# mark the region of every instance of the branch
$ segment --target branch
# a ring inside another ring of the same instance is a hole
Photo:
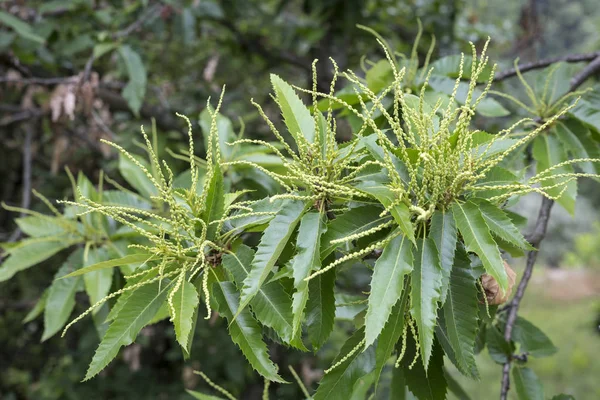
[[[600,52],[593,52],[595,53],[577,54],[569,55],[561,57],[550,58],[534,62],[523,64],[518,67],[519,72],[523,73],[531,70],[542,69],[559,62],[575,63],[582,62],[588,62],[593,60],[600,56]],[[496,74],[494,81],[498,82],[517,75],[517,71],[514,67],[505,71]]]
[[[508,307],[508,313],[504,333],[504,340],[510,342],[512,338],[512,334],[518,315],[519,306],[525,294],[525,291],[531,278],[536,261],[539,253],[538,249],[546,235],[551,212],[554,201],[544,197],[543,198],[534,229],[527,237],[528,242],[537,249],[529,252],[528,251],[526,266],[515,295]],[[592,62],[570,80],[570,92],[574,91],[589,78],[600,71],[600,53],[594,53],[594,57],[587,60]],[[508,394],[510,387],[510,372],[513,355],[503,365],[500,400],[507,400]],[[541,65],[543,62],[528,64],[531,65]],[[524,68],[520,68],[520,72],[524,72]],[[561,61],[566,61],[566,59],[562,59]]]
[[[133,32],[140,28],[143,24],[151,22],[159,15],[162,8],[161,4],[154,4],[153,6],[149,7],[146,11],[142,13],[138,19],[128,26],[122,30],[116,32],[111,36],[115,40],[120,39],[129,35]]]
[[[32,127],[33,121],[28,123],[24,124],[25,135],[23,145],[22,176],[22,191],[21,208],[25,209],[29,209],[31,201],[31,191],[32,163],[31,144],[34,132],[34,128]],[[21,230],[17,227],[8,240],[10,242],[17,241],[21,235]],[[21,218],[26,214],[21,213]]]

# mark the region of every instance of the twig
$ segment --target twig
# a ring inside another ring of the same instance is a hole
[[[574,63],[583,62],[588,62],[593,60],[600,56],[600,52],[593,52],[595,53],[577,54],[569,55],[561,57],[550,58],[534,62],[523,64],[518,67],[519,71],[522,73],[532,70],[545,68],[553,64],[560,62]],[[517,75],[517,71],[514,67],[495,75],[494,81],[498,82]]]
[[[22,191],[21,208],[25,209],[29,209],[31,201],[31,189],[32,163],[31,144],[34,130],[31,124],[34,122],[24,124],[25,135],[23,144],[22,177]],[[8,240],[10,243],[18,240],[21,235],[21,230],[17,227]],[[25,215],[22,211],[21,218]]]
[[[122,30],[115,32],[112,36],[113,39],[120,39],[129,35],[133,32],[141,27],[144,23],[148,23],[153,21],[159,14],[162,7],[160,4],[156,4],[147,9],[146,12],[143,12],[138,19],[128,26]]]
[[[531,278],[538,254],[538,250],[528,251],[526,266],[522,277],[519,283],[516,293],[509,306],[504,333],[504,340],[510,342],[512,338],[512,334],[517,318],[520,304],[525,294],[525,291]],[[541,243],[544,239],[547,232],[548,224],[554,201],[544,197],[542,201],[534,229],[527,239],[533,247],[538,248]],[[587,61],[593,61],[573,78],[570,83],[570,93],[575,90],[588,79],[595,74],[600,71],[600,53],[595,53],[594,57]],[[500,400],[507,400],[510,385],[510,372],[512,359],[516,358],[513,354],[503,365]],[[553,62],[564,61],[564,59],[556,60]]]

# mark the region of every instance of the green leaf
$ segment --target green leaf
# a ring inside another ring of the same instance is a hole
[[[294,338],[301,335],[301,325],[304,319],[304,312],[309,294],[309,282],[304,280],[313,272],[321,268],[320,245],[321,237],[326,228],[322,215],[317,212],[309,212],[304,215],[301,220],[296,245],[296,255],[291,262],[293,273],[295,291],[293,295],[292,311],[293,317],[293,330],[292,335]]]
[[[186,353],[189,345],[190,333],[194,324],[193,318],[199,302],[199,297],[194,284],[185,279],[184,279],[182,284],[178,287],[173,296],[173,306],[175,313],[171,315],[177,340],[183,349]]]
[[[526,240],[512,221],[504,211],[495,205],[488,201],[483,199],[473,199],[472,201],[479,209],[485,221],[491,232],[501,239],[518,247],[525,250],[532,250],[534,249]]]
[[[113,269],[100,269],[86,273],[83,277],[86,292],[88,295],[90,300],[90,304],[95,304],[109,293],[112,282],[113,274]],[[88,252],[87,260],[83,260],[83,267],[100,263],[109,260],[110,255],[106,249],[102,248],[96,248],[98,249],[93,249]],[[93,311],[95,312],[99,311],[99,307]]]
[[[372,206],[361,206],[353,208],[328,223],[327,230],[321,240],[321,258],[323,259],[330,255],[340,244],[331,244],[332,241],[363,232],[390,220],[390,216],[378,217],[381,212],[381,208]]]
[[[545,357],[555,354],[557,350],[552,341],[537,327],[522,317],[518,317],[512,331],[512,339],[520,344],[520,352],[527,353],[535,357]]]
[[[600,132],[600,95],[596,85],[596,90],[586,93],[578,102],[569,113],[582,122],[596,129],[595,130]]]
[[[451,277],[447,300],[443,307],[446,332],[454,353],[455,358],[460,371],[466,375],[477,379],[478,375],[474,351],[476,338],[478,330],[478,304],[476,280],[471,271],[468,256],[462,249],[458,251]]]
[[[433,75],[445,76],[454,79],[459,78],[461,55],[455,54],[440,58],[430,63],[428,69],[433,68]],[[470,79],[472,70],[473,58],[470,56],[465,55],[463,59],[463,70],[462,79]],[[491,67],[488,63],[478,78],[478,82],[487,82],[491,73]]]
[[[58,217],[42,215],[37,215],[33,216],[28,216],[14,219],[21,231],[29,236],[34,237],[57,236],[65,233],[65,228],[70,225],[74,231],[78,228],[75,222],[62,217]]]
[[[94,59],[97,60],[103,56],[104,55],[114,50],[119,47],[119,43],[99,43],[94,46],[93,53]]]
[[[432,351],[438,304],[441,298],[442,274],[439,257],[434,241],[430,238],[417,240],[417,250],[415,255],[414,268],[411,275],[411,282],[412,286],[411,297],[411,314],[415,321],[418,329],[419,341],[423,363],[427,370]]]
[[[201,400],[225,400],[224,398],[211,395],[208,395],[200,392],[189,390],[186,389],[186,392],[196,399]]]
[[[492,98],[488,97],[482,100],[476,109],[476,112],[486,117],[500,117],[509,115],[511,113],[498,102]],[[430,77],[429,82],[430,87],[437,91],[450,95],[453,93],[455,82],[455,80],[450,78],[434,75]],[[465,82],[461,82],[456,93],[456,101],[461,104],[464,104],[466,100],[468,91],[469,83]],[[473,93],[472,99],[477,99],[482,93],[479,89],[475,89]]]
[[[236,235],[243,232],[252,232],[269,223],[274,218],[274,214],[272,215],[251,215],[247,217],[241,217],[225,222],[224,226],[224,230],[235,230]],[[281,208],[284,203],[282,200],[278,200],[271,202],[268,197],[250,205],[252,212],[268,212],[277,213]],[[240,212],[239,214],[234,214],[232,215],[246,214],[245,210]]]
[[[453,215],[458,229],[463,237],[467,250],[478,255],[481,260],[486,272],[496,279],[501,289],[505,292],[508,287],[508,278],[505,271],[503,262],[497,245],[490,233],[487,225],[483,216],[476,205],[470,201],[464,204],[456,203],[452,206]]]
[[[118,168],[121,175],[135,190],[146,198],[149,198],[158,194],[158,190],[146,174],[131,160],[123,154],[119,154],[119,161]],[[134,158],[149,171],[150,171],[148,164],[140,157],[133,155]]]
[[[309,281],[309,296],[306,308],[306,319],[308,336],[314,351],[318,350],[328,339],[334,327],[334,320],[336,311],[334,289],[335,284],[336,270],[333,269],[315,277]]]
[[[10,14],[0,10],[0,23],[9,27],[15,31],[18,35],[25,39],[41,44],[45,42],[44,38],[34,33],[32,28],[29,24],[18,18]]]
[[[84,381],[88,380],[95,376],[113,360],[122,346],[126,346],[134,342],[141,329],[151,321],[166,299],[167,294],[173,285],[173,281],[166,284],[159,285],[159,281],[144,285],[134,290],[128,298],[116,317],[109,327],[94,355],[87,372]]]
[[[75,294],[82,278],[74,277],[69,279],[59,280],[55,280],[49,288],[44,314],[44,331],[42,335],[42,342],[51,337],[63,327],[67,321],[75,305]],[[69,256],[56,273],[56,277],[66,274],[80,267],[83,261],[83,249],[77,249]]]
[[[459,400],[471,400],[470,396],[467,393],[457,380],[455,380],[453,376],[444,368],[444,374],[447,385],[450,392]]]
[[[412,245],[404,235],[398,235],[388,243],[383,252],[374,265],[374,269],[371,281],[370,295],[368,299],[368,307],[365,319],[365,348],[369,347],[378,338],[390,316],[393,306],[397,303],[401,296],[404,284],[404,277],[413,270],[413,256],[411,250]]]
[[[218,224],[211,224],[211,222],[221,219],[223,216],[225,205],[224,206],[225,198],[222,172],[219,165],[215,163],[211,181],[207,189],[205,205],[204,210],[202,214],[202,218],[208,226],[207,229],[206,239],[213,241],[219,232],[217,232]]]
[[[139,116],[146,90],[147,78],[146,70],[139,54],[132,49],[129,45],[122,45],[118,50],[125,65],[129,78],[129,80],[122,93],[130,108],[136,116]]]
[[[553,128],[558,138],[573,158],[582,159],[596,159],[600,158],[600,143],[597,143],[592,136],[589,128],[578,121],[574,119],[569,119],[563,122],[560,119]],[[600,173],[600,163],[588,162],[582,162],[577,164],[585,173],[596,174]]]
[[[501,364],[506,363],[511,356],[513,351],[511,344],[504,340],[503,334],[499,331],[497,327],[493,325],[488,325],[487,327],[485,340],[487,344],[488,351],[490,356],[496,363]]]
[[[234,147],[227,144],[233,142],[238,139],[233,130],[233,127],[230,119],[219,113],[216,117],[216,124],[218,143],[213,143],[213,155],[216,151],[220,151],[221,154],[224,161],[231,161]],[[200,113],[199,123],[203,133],[203,136],[205,149],[208,149],[208,141],[212,122],[212,118],[207,107]]]
[[[374,346],[370,346],[364,352],[356,351],[350,356],[346,358],[344,362],[328,373],[324,375],[313,398],[315,400],[347,400],[352,394],[355,383],[361,378],[370,373],[375,368],[375,351]],[[344,358],[354,349],[359,346],[364,337],[364,330],[361,329],[354,333],[345,343],[333,363],[335,364]]]
[[[574,396],[565,394],[561,394],[553,396],[551,400],[576,400]]]
[[[18,246],[11,248],[5,252],[10,256],[3,261],[0,270],[0,282],[6,281],[14,276],[18,272],[29,268],[49,258],[60,251],[76,243],[78,240],[51,237],[46,239],[26,239],[19,242]]]
[[[546,134],[534,138],[532,150],[533,157],[536,161],[536,172],[539,173],[560,163],[568,160],[567,152],[555,135]],[[557,200],[569,213],[573,215],[575,211],[575,201],[577,193],[577,185],[576,181],[571,181],[566,185],[567,189]],[[572,166],[568,165],[562,167],[553,169],[550,173],[551,176],[574,172]],[[562,177],[561,178],[549,179],[541,181],[541,187],[546,188],[557,184],[564,181],[568,178]],[[561,186],[545,190],[552,196],[558,196],[561,192],[564,186]]]
[[[386,209],[395,201],[396,195],[387,187],[377,182],[369,181],[363,181],[356,188],[374,196]],[[411,215],[407,205],[401,202],[390,209],[390,213],[394,218],[399,227],[403,233],[411,242],[415,243],[414,230],[411,220]]]
[[[237,315],[245,308],[258,292],[260,288],[273,268],[276,262],[290,238],[305,210],[306,205],[299,201],[289,201],[279,211],[275,218],[271,220],[268,226],[264,232],[252,262],[250,272],[244,281],[240,298],[240,307],[236,314]]]
[[[544,394],[541,382],[531,368],[514,366],[512,371],[513,373],[513,378],[518,396],[520,400],[544,400]]]
[[[457,230],[452,213],[449,209],[448,211],[435,211],[431,220],[430,236],[434,241],[438,250],[442,269],[442,284],[440,304],[442,305],[445,303],[449,285],[450,277],[454,260],[457,243]]]
[[[72,272],[67,275],[59,277],[58,279],[62,279],[82,275],[91,272],[109,268],[113,268],[119,266],[135,263],[144,262],[152,260],[154,256],[146,254],[132,254],[120,258],[112,259],[105,261],[101,261],[97,263],[90,265]]]
[[[408,397],[408,393],[406,385],[406,381],[403,368],[393,368],[391,381],[390,386],[390,393],[389,400],[406,400]]]
[[[250,305],[257,319],[264,325],[273,329],[284,342],[289,343],[294,339],[292,321],[292,301],[280,282],[272,281],[260,287],[258,292],[255,297],[251,300]],[[249,273],[252,260],[255,254],[253,250],[245,245],[240,245],[235,254],[227,254],[223,256],[223,266],[231,273],[238,288],[240,288]],[[302,348],[301,343],[295,342],[296,346]]]
[[[306,140],[310,143],[314,143],[315,133],[315,122],[308,109],[300,99],[293,88],[279,77],[271,73],[271,82],[276,95],[276,100],[281,110],[282,115],[289,132],[297,143],[302,143]],[[304,140],[300,140],[302,136]]]
[[[45,308],[48,295],[48,290],[44,290],[41,297],[39,299],[35,305],[29,312],[25,317],[22,322],[24,324],[32,321],[40,315],[42,314]]]
[[[269,358],[267,347],[262,338],[261,328],[248,309],[243,309],[233,321],[233,313],[239,309],[238,300],[238,292],[232,282],[218,282],[213,285],[213,293],[218,304],[217,310],[221,314],[229,321],[229,330],[232,341],[238,345],[244,355],[255,370],[265,378],[271,381],[285,383],[285,381],[277,374],[277,367]]]
[[[419,400],[446,400],[447,384],[444,372],[443,365],[444,361],[443,357],[444,353],[438,342],[434,342],[432,354],[429,366],[426,371],[420,357],[412,368],[412,370],[409,366],[414,358],[416,349],[416,345],[411,335],[408,334],[406,351],[399,368],[402,368],[407,386],[411,393],[415,395]]]
[[[397,343],[402,335],[405,324],[405,315],[409,294],[406,286],[400,300],[393,308],[390,316],[377,341],[376,350],[376,365],[374,373],[375,389],[376,391],[381,373],[388,360],[391,356],[395,348]]]

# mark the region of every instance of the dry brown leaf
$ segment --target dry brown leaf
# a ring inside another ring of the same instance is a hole
[[[512,290],[516,281],[516,274],[514,271],[506,261],[504,261],[504,267],[508,277],[508,287],[506,293],[503,293],[500,289],[499,285],[495,278],[488,274],[483,274],[481,278],[481,282],[484,289],[488,305],[497,305],[505,303],[509,298],[512,292]]]

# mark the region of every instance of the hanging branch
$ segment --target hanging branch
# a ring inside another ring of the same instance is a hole
[[[533,268],[536,262],[539,250],[528,251],[526,266],[522,277],[513,300],[508,304],[508,314],[504,334],[505,341],[510,342],[512,334],[518,315],[518,310],[533,272]],[[544,197],[541,204],[535,226],[532,232],[527,238],[531,245],[537,249],[546,236],[550,216],[554,201]],[[587,61],[592,61],[589,65],[571,79],[569,92],[573,92],[588,79],[600,71],[600,53],[594,53],[595,57]],[[503,368],[500,400],[507,400],[510,385],[510,372],[512,359],[516,359],[518,357],[514,355],[504,363]],[[551,63],[538,62],[530,65],[544,65],[539,67],[540,68],[550,65]],[[505,77],[510,76],[511,70],[501,75]],[[567,61],[564,57],[561,59],[555,59],[554,62]],[[520,68],[521,72],[525,72],[523,68]],[[530,66],[529,70],[534,68]]]

